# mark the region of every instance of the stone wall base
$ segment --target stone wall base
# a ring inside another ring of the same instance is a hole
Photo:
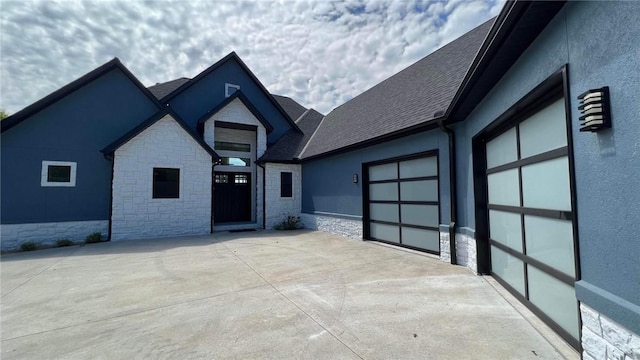
[[[301,220],[305,228],[315,230],[326,232],[347,237],[353,239],[363,240],[363,227],[362,220],[350,219],[344,217],[325,215],[302,213],[301,216]]]
[[[634,333],[599,313],[585,304],[581,304],[580,308],[582,319],[582,337],[581,341],[583,350],[583,360],[607,359],[618,360],[640,360],[640,335]]]
[[[57,240],[64,239],[68,239],[77,242],[83,242],[87,235],[96,232],[101,232],[104,239],[108,236],[108,220],[98,220],[94,221],[83,221],[61,222],[39,223],[15,224],[4,224],[0,225],[1,250],[14,250],[19,248],[22,243],[31,242],[42,245],[55,245]]]
[[[477,274],[477,254],[475,237],[469,234],[470,230],[465,229],[465,233],[456,233],[455,237],[456,245],[457,264],[466,267],[476,274]],[[440,259],[444,262],[450,263],[451,259],[450,244],[450,239],[448,227],[444,226],[440,226]]]

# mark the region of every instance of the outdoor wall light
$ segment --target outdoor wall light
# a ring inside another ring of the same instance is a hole
[[[353,175],[353,183],[356,183],[357,185],[358,181],[358,174],[356,173],[354,174]]]
[[[580,103],[579,110],[581,114],[580,119],[580,131],[584,132],[588,131],[593,132],[597,132],[606,129],[611,128],[610,103],[609,98],[609,90],[606,86],[601,88],[589,90],[578,97]]]

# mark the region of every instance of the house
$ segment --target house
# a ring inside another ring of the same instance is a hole
[[[80,240],[91,232],[99,231],[112,241],[208,233],[225,229],[270,228],[290,215],[300,215],[305,226],[358,239],[375,240],[436,254],[444,261],[462,265],[479,274],[490,274],[586,358],[640,358],[640,181],[640,139],[639,4],[634,2],[507,2],[499,15],[324,115],[289,98],[270,94],[234,52],[191,79],[183,78],[145,88],[116,58],[3,121],[1,145],[2,248],[11,248],[26,240],[51,241],[64,237]]]

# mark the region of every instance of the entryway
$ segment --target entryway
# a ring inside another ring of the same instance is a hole
[[[214,223],[244,222],[251,221],[251,173],[247,172],[216,172],[214,176]]]

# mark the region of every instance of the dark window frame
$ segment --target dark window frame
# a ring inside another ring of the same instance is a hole
[[[152,199],[180,199],[180,168],[153,167],[152,176]],[[158,177],[168,178],[177,175],[175,180],[166,180],[158,179]],[[164,171],[164,174],[159,173]]]
[[[292,198],[293,196],[293,173],[291,172],[280,172],[280,197],[283,198]]]

